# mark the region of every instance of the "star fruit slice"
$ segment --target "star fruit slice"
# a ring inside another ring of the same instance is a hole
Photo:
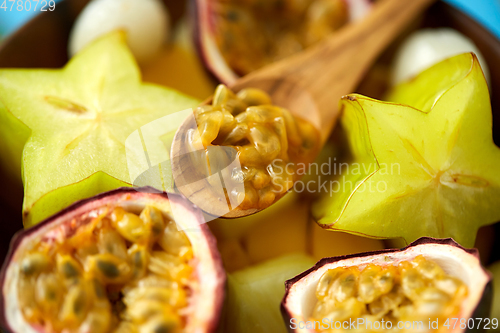
[[[313,207],[313,214],[321,227],[381,238],[401,237],[409,243],[422,236],[442,238],[451,237],[466,247],[473,247],[478,227],[500,221],[500,150],[494,143],[492,137],[492,114],[487,84],[475,55],[468,53],[450,58],[430,68],[411,80],[395,87],[388,97],[389,103],[354,94],[344,97],[341,102],[343,113],[341,121],[346,131],[353,158],[349,165],[343,165],[342,172],[331,185],[332,190],[325,194]]]
[[[132,182],[127,163],[125,143],[129,135],[143,126],[169,114],[195,106],[198,101],[171,89],[141,82],[139,69],[126,45],[124,33],[114,32],[98,40],[71,59],[63,69],[0,69],[0,148],[2,163],[11,165],[10,171],[20,167],[21,161],[24,190],[23,216],[26,228],[33,225],[77,200],[122,186],[131,186]],[[159,166],[164,191],[169,190],[172,183],[166,180],[171,176],[168,167]],[[163,138],[168,146],[168,138]]]

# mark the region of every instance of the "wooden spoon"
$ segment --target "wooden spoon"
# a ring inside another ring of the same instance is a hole
[[[435,0],[379,0],[370,14],[358,23],[348,25],[317,45],[281,61],[274,63],[241,78],[231,88],[236,91],[249,86],[262,89],[270,95],[274,104],[287,108],[291,113],[312,123],[319,131],[321,148],[329,136],[339,116],[339,99],[354,90],[376,58],[398,35],[407,26]],[[174,137],[171,150],[172,172],[177,189],[184,195],[208,214],[228,218],[242,217],[255,213],[259,209],[250,209],[244,210],[232,209],[227,201],[222,184],[224,177],[216,176],[220,186],[214,186],[213,177],[210,184],[205,178],[200,178],[200,165],[194,165],[186,144],[188,129],[197,128],[193,117],[189,117],[179,128]]]

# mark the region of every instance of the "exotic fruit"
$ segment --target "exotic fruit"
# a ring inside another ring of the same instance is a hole
[[[284,58],[304,49],[320,41],[349,22],[353,21],[362,17],[371,9],[370,0],[268,0],[264,1],[248,0],[195,0],[195,32],[199,53],[209,71],[222,83],[231,84],[239,77],[270,63]]]
[[[323,259],[310,269],[286,282],[286,292],[281,306],[286,326],[290,332],[325,332],[349,330],[363,332],[391,330],[416,331],[422,332],[433,331],[445,331],[460,332],[473,328],[479,330],[498,327],[498,319],[489,319],[491,276],[481,267],[477,250],[463,248],[451,239],[420,238],[405,248],[364,253]]]
[[[314,202],[312,212],[315,219],[323,228],[361,234],[376,238],[403,238],[409,243],[421,237],[452,238],[464,247],[472,247],[479,227],[500,221],[500,174],[497,169],[500,164],[500,149],[492,140],[492,109],[487,84],[476,56],[469,52],[445,60],[424,71],[411,80],[394,87],[387,98],[390,102],[379,101],[356,94],[344,96],[341,103],[343,110],[340,121],[345,130],[349,148],[352,154],[352,161],[337,174],[340,190],[322,192],[318,201]]]
[[[204,222],[201,211],[178,195],[140,192],[135,189],[121,188],[77,203],[32,228],[20,233],[13,241],[1,275],[2,296],[0,304],[2,326],[14,333],[45,332],[61,332],[95,333],[106,332],[214,332],[217,326],[224,296],[225,276],[214,238]]]

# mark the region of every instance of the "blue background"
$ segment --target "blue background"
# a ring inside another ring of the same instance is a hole
[[[480,22],[496,35],[500,39],[500,0],[444,0],[466,12]],[[33,11],[23,11],[19,12],[15,11],[9,12],[10,4],[7,0],[7,11],[0,9],[0,35],[6,36],[16,30],[25,22],[35,15],[38,13]],[[4,1],[0,0],[0,6]],[[57,3],[60,0],[56,0]]]
[[[41,6],[39,2],[37,12],[33,11],[36,2],[32,2],[32,7],[31,11],[16,11],[16,4],[14,4],[13,11],[9,11],[13,2],[6,1],[7,10],[0,9],[0,36],[4,37],[9,34],[13,32],[23,25],[27,21],[37,14],[40,13],[39,10]],[[2,5],[4,0],[0,0],[0,6]],[[61,0],[55,0],[56,3]],[[48,5],[47,8],[48,11]]]

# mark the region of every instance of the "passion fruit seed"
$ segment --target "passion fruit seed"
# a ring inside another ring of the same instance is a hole
[[[247,88],[242,90],[237,93],[237,97],[244,103],[247,105],[263,105],[270,104],[272,103],[271,99],[268,94],[259,89],[253,88]]]
[[[146,242],[149,238],[150,230],[144,221],[140,217],[135,214],[126,212],[123,208],[117,207],[111,215],[112,226],[126,239],[132,242],[142,243]]]
[[[57,254],[57,266],[58,272],[63,278],[68,279],[72,279],[76,278],[82,274],[82,268],[79,262],[70,255],[63,255]]]
[[[110,283],[117,282],[121,279],[127,279],[130,273],[130,268],[129,264],[114,256],[109,254],[100,254],[93,257],[89,259],[89,267],[88,271],[94,273],[99,279]]]
[[[39,273],[46,270],[51,266],[49,257],[44,253],[39,252],[35,252],[28,255],[22,260],[21,265],[21,273],[27,276],[31,276]]]
[[[267,207],[289,190],[293,184],[296,166],[299,163],[307,163],[311,161],[316,149],[319,135],[312,125],[300,119],[293,117],[288,110],[271,105],[271,99],[268,94],[261,90],[254,88],[245,88],[235,94],[224,85],[219,85],[216,89],[211,106],[204,105],[197,108],[194,112],[199,134],[189,136],[189,147],[196,147],[199,142],[205,147],[212,145],[232,146],[238,151],[237,155],[241,166],[232,170],[232,180],[238,183],[244,183],[245,192],[233,190],[228,194],[233,201],[241,202],[238,208],[243,209],[257,208],[262,209]]]
[[[158,244],[160,245],[163,250],[172,255],[180,257],[186,260],[191,259],[193,255],[191,246],[189,241],[186,235],[182,232],[177,230],[177,225],[173,222],[168,222],[164,228],[160,237],[158,240]]]
[[[215,19],[210,22],[215,25],[215,38],[219,49],[230,68],[240,75],[244,75],[274,61],[281,59],[301,50],[321,40],[348,22],[349,16],[347,2],[342,0],[266,1],[215,0],[216,5],[209,6],[217,9]],[[245,43],[240,42],[245,39]]]
[[[81,322],[85,319],[86,314],[89,309],[91,301],[88,296],[86,285],[82,280],[76,284],[71,286],[65,293],[64,299],[61,305],[58,317],[50,317],[50,313],[44,313],[43,316],[44,320],[48,321],[54,326],[62,326],[70,328],[77,328]],[[19,294],[25,291],[19,290]],[[60,290],[61,294],[64,290]],[[38,306],[42,306],[39,303]]]
[[[186,323],[184,315],[190,293],[188,286],[192,270],[189,262],[193,257],[192,245],[184,232],[178,230],[174,222],[165,220],[161,212],[152,206],[146,206],[139,215],[119,207],[110,210],[107,216],[95,218],[94,222],[88,223],[86,228],[81,228],[69,239],[51,244],[51,251],[44,251],[48,244],[37,244],[32,252],[26,254],[19,264],[18,298],[25,320],[34,325],[51,328],[51,332],[82,332],[104,333],[108,332],[143,333],[180,332]],[[77,247],[78,242],[86,245]]]
[[[134,280],[138,279],[142,277],[146,274],[147,266],[149,259],[149,253],[147,247],[141,246],[135,244],[128,250],[129,257],[131,258],[132,272],[132,279]]]
[[[125,241],[121,235],[116,231],[112,229],[101,229],[99,232],[99,237],[98,242],[99,252],[104,253],[108,253],[122,259],[127,259],[127,250]]]
[[[446,274],[438,264],[420,255],[409,261],[402,261],[396,266],[390,265],[385,267],[372,264],[368,264],[362,269],[355,267],[339,267],[327,270],[321,277],[316,288],[316,295],[317,301],[312,314],[313,320],[322,320],[326,318],[333,321],[341,321],[346,319],[369,318],[372,322],[383,320],[393,322],[393,327],[400,321],[417,319],[424,320],[430,318],[443,318],[458,314],[459,306],[468,294],[468,287],[459,279]]]
[[[60,304],[62,296],[59,291],[60,282],[59,275],[52,273],[43,273],[38,276],[35,287],[35,299],[38,305],[39,304],[41,308],[44,313],[48,313],[54,317],[58,315],[58,304]]]
[[[146,225],[151,231],[154,240],[156,240],[159,235],[164,231],[165,223],[163,218],[160,212],[155,207],[147,206],[141,213],[140,218],[144,221]]]

